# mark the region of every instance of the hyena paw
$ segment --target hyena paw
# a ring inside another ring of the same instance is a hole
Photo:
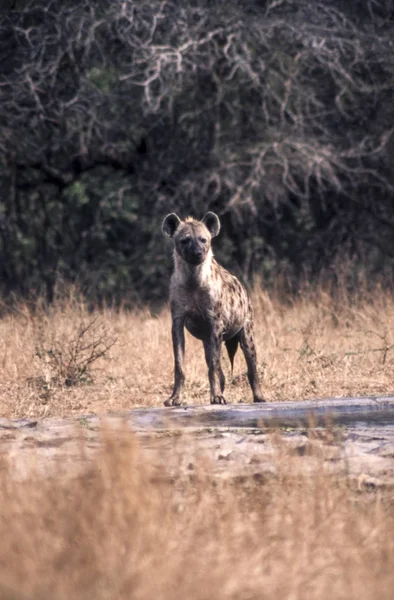
[[[267,401],[261,396],[256,396],[253,398],[253,402],[256,403],[264,403]]]
[[[172,406],[180,406],[185,404],[185,402],[182,402],[180,398],[172,396],[162,403],[167,407]]]
[[[218,395],[211,397],[211,404],[223,404],[223,405],[227,404],[227,403],[223,395]]]

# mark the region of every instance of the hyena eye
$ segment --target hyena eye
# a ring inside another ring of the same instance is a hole
[[[207,239],[203,237],[201,237],[200,236],[199,241],[204,244],[207,242]]]
[[[185,245],[186,244],[190,241],[190,237],[186,237],[182,239],[181,240],[181,244]]]

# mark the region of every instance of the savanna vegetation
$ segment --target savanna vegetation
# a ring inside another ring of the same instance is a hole
[[[76,0],[72,4],[53,0],[11,0],[0,11],[0,292],[2,296],[2,372],[0,396],[1,414],[51,414],[55,411],[94,410],[160,402],[172,379],[168,312],[159,310],[166,301],[171,252],[160,232],[162,217],[170,211],[201,216],[207,209],[216,210],[222,221],[222,233],[215,241],[215,252],[222,263],[255,288],[258,347],[267,400],[387,392],[392,389],[393,189],[392,154],[393,150],[394,6],[389,0],[360,2],[324,1],[205,2]],[[189,399],[199,402],[206,397],[205,368],[197,342],[189,340]],[[241,387],[228,386],[229,400],[249,399],[244,384],[242,363],[238,363],[237,380]],[[69,297],[69,285],[78,291]]]
[[[50,308],[18,304],[0,320],[0,412],[2,416],[35,417],[75,413],[97,413],[140,406],[161,406],[172,390],[173,368],[170,313],[167,309],[157,314],[142,310],[137,312],[106,308],[92,312],[76,294],[56,299]],[[358,298],[343,289],[334,296],[331,291],[305,289],[292,302],[256,289],[253,295],[256,321],[256,341],[263,392],[268,401],[299,400],[310,398],[359,395],[390,394],[394,389],[394,300],[390,291],[376,290],[371,294],[363,287]],[[206,364],[201,342],[186,334],[186,398],[190,404],[209,403],[209,389]],[[246,368],[241,351],[236,355],[233,382],[227,357],[223,351],[223,363],[227,381],[225,396],[228,402],[251,402],[251,393],[246,377]]]
[[[298,400],[321,397],[393,393],[394,337],[394,176],[392,167],[394,148],[394,2],[390,0],[216,0],[123,0],[4,0],[0,12],[0,416],[33,418],[161,405],[171,390],[173,369],[169,310],[164,306],[172,257],[159,229],[164,215],[172,211],[201,217],[208,209],[219,213],[223,228],[214,248],[219,261],[251,286],[256,316],[256,339],[263,393],[268,400]],[[391,490],[366,489],[321,467],[312,474],[293,471],[293,457],[280,449],[271,473],[255,478],[217,479],[207,464],[175,477],[149,463],[131,433],[104,436],[101,450],[80,477],[70,477],[65,466],[45,479],[31,467],[20,477],[0,447],[0,597],[8,600],[89,598],[294,599],[392,600],[394,585],[394,516]],[[201,343],[187,336],[186,395],[189,403],[208,403],[209,387]],[[233,382],[225,362],[228,402],[251,400],[242,356],[236,356]]]

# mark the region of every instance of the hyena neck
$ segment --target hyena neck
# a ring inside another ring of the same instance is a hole
[[[198,287],[206,285],[210,282],[211,276],[212,264],[214,261],[212,250],[210,249],[204,261],[199,265],[193,265],[187,262],[175,252],[174,253],[175,272],[177,280],[180,284],[189,286]]]

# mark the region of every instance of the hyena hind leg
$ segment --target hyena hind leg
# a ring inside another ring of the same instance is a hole
[[[245,324],[243,329],[238,334],[241,347],[244,354],[247,365],[247,372],[248,378],[253,394],[253,401],[257,403],[266,402],[262,395],[257,369],[257,360],[253,334],[253,326],[250,321]]]

